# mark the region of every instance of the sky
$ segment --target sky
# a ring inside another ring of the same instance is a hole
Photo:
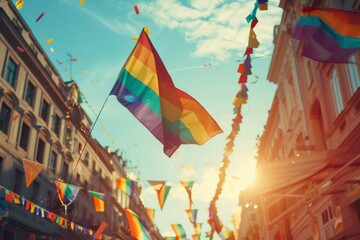
[[[182,224],[189,239],[194,232],[185,211],[189,207],[188,196],[180,181],[195,181],[192,191],[194,209],[198,209],[198,222],[203,222],[201,239],[205,239],[205,232],[211,230],[207,223],[209,202],[213,198],[218,180],[218,173],[228,135],[231,131],[231,123],[234,116],[232,102],[239,89],[237,68],[243,57],[247,45],[250,26],[245,19],[254,7],[255,0],[147,0],[143,1],[121,0],[85,0],[85,7],[77,0],[44,0],[32,1],[24,0],[24,7],[19,11],[57,70],[65,81],[70,80],[70,75],[79,86],[84,98],[82,105],[91,119],[95,120],[121,69],[136,43],[131,37],[138,37],[143,27],[148,27],[150,31],[150,38],[168,70],[176,87],[186,92],[202,104],[222,128],[223,133],[215,136],[202,146],[194,145],[182,145],[170,159],[163,152],[163,147],[143,125],[124,107],[118,102],[114,96],[110,96],[96,124],[92,135],[105,146],[109,146],[112,151],[118,149],[129,162],[132,177],[142,184],[142,199],[146,207],[155,209],[155,222],[163,236],[175,236],[170,224]],[[242,107],[243,120],[235,145],[223,190],[217,203],[219,217],[226,227],[232,229],[231,217],[234,211],[239,215],[238,198],[241,190],[254,179],[256,147],[256,136],[262,134],[275,91],[277,87],[266,79],[273,49],[273,27],[280,22],[282,11],[278,6],[279,0],[269,2],[269,11],[257,11],[258,23],[254,30],[261,45],[252,54],[252,73],[257,75],[259,79],[250,76],[248,80],[248,103]],[[162,211],[159,207],[156,194],[147,180],[161,180],[172,186]],[[69,54],[78,61],[72,63],[70,72]],[[43,11],[44,15],[38,22],[34,21]],[[136,14],[133,7],[136,3],[140,13]],[[54,41],[50,44],[45,44],[50,37]]]

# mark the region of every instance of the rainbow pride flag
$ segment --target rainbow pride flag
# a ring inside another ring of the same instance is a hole
[[[294,38],[299,40],[306,39],[302,51],[303,56],[322,62],[331,63],[346,63],[351,55],[360,50],[360,13],[326,8],[316,8],[306,7],[301,10],[301,14],[294,29],[293,36]]]
[[[121,190],[123,192],[127,195],[131,197],[132,197],[135,192],[135,182],[129,179],[123,178],[118,178],[116,183],[117,189]]]
[[[104,198],[105,194],[88,190],[89,193],[93,198],[94,207],[96,212],[104,212],[105,210],[105,203]]]
[[[80,187],[76,186],[66,183],[58,181],[55,181],[55,183],[59,199],[64,206],[67,206],[71,204],[75,199],[80,189]]]
[[[138,240],[145,240],[152,239],[147,230],[144,224],[137,215],[133,211],[128,208],[125,209],[125,210],[128,222],[129,223],[131,236]]]
[[[186,240],[186,233],[182,225],[180,224],[171,224],[171,226],[173,229],[175,233],[176,237],[177,240]]]
[[[175,87],[169,74],[161,59],[144,30],[143,30],[134,49],[127,60],[118,77],[116,82],[109,95],[116,95],[119,102],[123,105],[164,145],[164,153],[170,157],[181,144],[196,144],[201,145],[215,135],[222,132],[221,128],[202,106],[193,98]]]

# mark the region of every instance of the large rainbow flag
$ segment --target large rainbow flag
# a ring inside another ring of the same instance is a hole
[[[131,236],[138,240],[148,240],[152,239],[147,230],[144,224],[136,214],[131,210],[127,208],[125,210],[127,218],[130,228]]]
[[[316,8],[306,7],[301,10],[301,14],[294,29],[293,36],[297,40],[306,39],[302,51],[302,55],[321,62],[334,63],[346,63],[351,55],[360,50],[360,13],[347,11],[324,8]]]
[[[143,30],[134,49],[127,60],[118,77],[116,82],[109,95],[116,95],[118,101],[128,109],[164,146],[164,153],[170,157],[181,144],[195,144],[202,145],[209,139],[215,135],[222,132],[221,128],[202,106],[193,98],[175,87],[169,74],[161,59],[144,30]]]

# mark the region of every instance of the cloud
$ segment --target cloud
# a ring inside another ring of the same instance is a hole
[[[248,36],[250,26],[246,22],[245,17],[253,10],[254,2],[248,1],[239,1],[233,2],[222,0],[195,0],[187,5],[184,1],[174,0],[154,0],[154,1],[142,3],[142,13],[152,19],[160,27],[178,31],[183,34],[187,42],[195,44],[195,49],[192,54],[195,57],[207,57],[221,61],[227,61],[237,55],[238,56],[243,54],[247,46]],[[275,6],[275,3],[271,3],[268,11],[258,11],[259,24],[254,29],[261,44],[259,48],[259,53],[268,53],[272,48],[273,30],[273,26],[279,22],[281,17],[281,9]]]

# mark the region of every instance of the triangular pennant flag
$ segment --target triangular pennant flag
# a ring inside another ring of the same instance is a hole
[[[67,206],[71,204],[75,199],[80,189],[80,187],[66,183],[58,181],[54,181],[56,186],[59,199],[64,206]]]
[[[102,193],[91,191],[88,190],[89,194],[93,197],[94,207],[96,212],[104,212],[105,210],[105,203],[104,198],[105,194],[103,193]]]
[[[26,181],[26,187],[28,188],[41,171],[43,169],[43,165],[33,161],[25,159],[22,159],[22,161],[24,169]]]
[[[260,44],[256,37],[256,35],[253,29],[254,28],[250,28],[249,36],[248,47],[249,48],[257,48],[259,45]]]
[[[191,192],[194,182],[195,181],[180,181],[180,182],[184,187],[187,193],[188,193],[189,198],[189,202],[190,208],[189,206],[190,210],[192,206],[192,196]]]
[[[169,192],[171,188],[171,186],[167,186],[165,184],[158,192],[157,190],[159,204],[161,209],[163,209],[163,207]]]
[[[165,184],[167,182],[163,181],[158,181],[148,180],[148,183],[153,187],[155,191],[159,191]]]

